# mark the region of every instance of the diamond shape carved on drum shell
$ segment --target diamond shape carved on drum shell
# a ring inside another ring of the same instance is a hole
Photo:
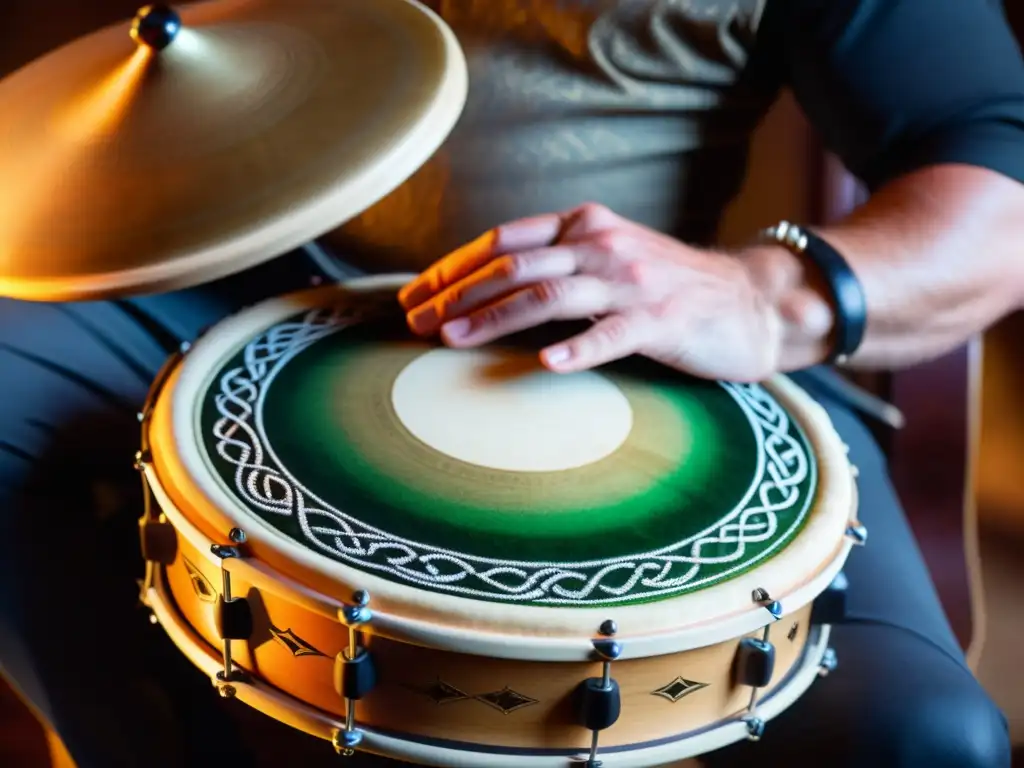
[[[421,686],[411,687],[414,691],[421,694],[432,701],[437,705],[443,705],[466,700],[473,698],[454,686],[438,678],[430,684]]]
[[[204,575],[200,569],[186,558],[182,557],[182,561],[189,576],[194,593],[201,602],[210,603],[216,603],[218,596],[218,592],[208,578]]]
[[[524,708],[538,703],[538,701],[522,694],[506,686],[503,689],[475,696],[475,699],[494,708],[506,715]]]
[[[653,695],[661,697],[672,703],[676,703],[682,699],[704,688],[708,687],[708,684],[689,680],[681,676],[679,676],[669,683],[651,692]]]
[[[481,703],[506,715],[538,703],[537,700],[518,692],[507,686],[486,693],[471,695],[437,677],[434,682],[420,686],[407,686],[412,690],[426,697],[438,705],[444,705],[471,700]]]
[[[327,657],[325,654],[300,637],[290,628],[285,630],[281,630],[271,624],[269,627],[269,631],[274,640],[289,651],[295,657],[314,656]]]

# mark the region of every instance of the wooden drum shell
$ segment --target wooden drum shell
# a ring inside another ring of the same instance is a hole
[[[478,746],[546,750],[583,750],[589,746],[590,733],[575,722],[572,693],[585,678],[601,676],[600,662],[551,662],[496,658],[433,649],[372,634],[372,625],[361,643],[373,653],[378,679],[375,689],[357,705],[359,725],[423,741],[454,741]],[[734,662],[741,637],[685,652],[614,662],[613,673],[622,693],[622,713],[617,723],[601,735],[604,746],[624,746],[670,739],[742,714],[749,702],[751,689],[733,684]],[[232,642],[232,657],[246,672],[284,693],[340,719],[345,716],[345,704],[333,687],[334,657],[348,645],[348,629],[339,622],[289,601],[285,596],[261,590],[233,576],[232,595],[247,598],[254,614],[254,632],[250,642]],[[167,584],[179,613],[213,649],[221,645],[215,625],[216,597],[221,577],[219,568],[180,535],[176,560],[166,571]],[[781,684],[801,661],[810,632],[810,604],[774,623],[770,636],[776,648],[775,673],[765,695]],[[680,678],[703,686],[677,699],[656,693]],[[528,703],[511,696],[509,711],[486,701],[486,696],[508,689],[528,699]],[[465,697],[437,703],[428,693],[439,681]]]

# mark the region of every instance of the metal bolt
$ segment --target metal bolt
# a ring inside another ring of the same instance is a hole
[[[819,668],[819,676],[824,677],[828,676],[833,671],[837,668],[838,664],[837,654],[833,648],[827,648],[822,657]]]
[[[142,471],[146,465],[151,462],[152,458],[149,452],[141,450],[136,452],[134,459],[134,468],[138,471]]]

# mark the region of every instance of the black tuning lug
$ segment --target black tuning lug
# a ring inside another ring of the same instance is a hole
[[[747,710],[747,716],[743,719],[747,726],[749,740],[756,741],[760,739],[764,730],[764,721],[757,715],[755,710],[759,691],[769,685],[774,673],[776,653],[774,645],[766,639],[746,637],[740,641],[734,664],[734,678],[737,685],[750,687],[751,692]]]
[[[579,723],[592,732],[592,740],[589,758],[586,763],[587,768],[597,768],[602,765],[598,758],[599,734],[616,723],[621,713],[621,693],[617,681],[611,677],[611,664],[621,656],[623,649],[620,642],[611,639],[618,631],[617,624],[611,620],[603,622],[598,632],[603,636],[593,640],[592,644],[596,657],[602,661],[602,676],[598,678],[589,678],[582,681],[576,690],[576,710]]]
[[[222,641],[222,670],[217,676],[217,687],[222,696],[229,698],[235,696],[236,686],[228,684],[240,680],[244,675],[234,667],[231,642],[249,639],[253,632],[253,617],[251,607],[246,598],[235,598],[232,594],[232,582],[231,573],[227,566],[228,561],[244,559],[245,553],[241,545],[245,543],[245,533],[239,529],[232,529],[228,537],[236,546],[215,544],[211,545],[211,553],[221,561],[222,591],[218,599],[215,615],[215,626]]]
[[[769,684],[774,673],[775,657],[775,648],[773,644],[761,639],[746,637],[741,640],[736,658],[734,671],[736,684],[755,688],[764,688]]]
[[[162,519],[143,518],[139,521],[141,550],[144,561],[167,566],[171,565],[175,561],[177,553],[177,534],[172,524]]]
[[[334,670],[334,683],[336,691],[340,697],[347,700],[356,701],[363,699],[375,687],[377,679],[376,671],[371,653],[364,649],[359,649],[355,658],[349,658],[346,650],[336,655]]]
[[[363,589],[354,593],[351,604],[344,605],[339,613],[342,622],[349,628],[349,646],[336,655],[334,670],[334,685],[339,696],[345,700],[346,708],[345,727],[334,734],[334,745],[337,753],[348,756],[353,754],[362,741],[363,733],[356,725],[356,702],[367,696],[375,687],[377,680],[376,669],[370,652],[360,645],[360,629],[372,621],[373,615],[369,607],[371,595]]]
[[[749,687],[751,691],[747,711],[744,721],[747,725],[749,739],[755,741],[760,739],[764,729],[764,721],[755,714],[759,691],[769,685],[774,673],[776,653],[775,647],[769,640],[773,624],[781,619],[784,614],[782,604],[773,598],[766,589],[760,587],[752,591],[752,601],[764,608],[769,615],[770,621],[764,626],[761,638],[745,637],[740,641],[734,663],[733,675],[736,684]]]
[[[218,600],[215,616],[215,626],[219,637],[223,640],[248,640],[253,634],[253,614],[248,600],[243,597],[226,599],[222,594]]]
[[[621,696],[618,682],[609,676],[607,680],[603,678],[590,678],[583,681],[577,689],[577,716],[581,725],[594,732],[605,730],[616,723],[621,713]]]

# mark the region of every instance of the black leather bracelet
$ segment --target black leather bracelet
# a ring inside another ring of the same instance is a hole
[[[807,258],[817,267],[831,295],[835,313],[835,329],[832,348],[826,362],[843,363],[858,349],[864,338],[867,320],[866,298],[862,285],[842,255],[823,239],[809,231],[784,221],[762,233],[765,240],[787,247],[798,256]]]

